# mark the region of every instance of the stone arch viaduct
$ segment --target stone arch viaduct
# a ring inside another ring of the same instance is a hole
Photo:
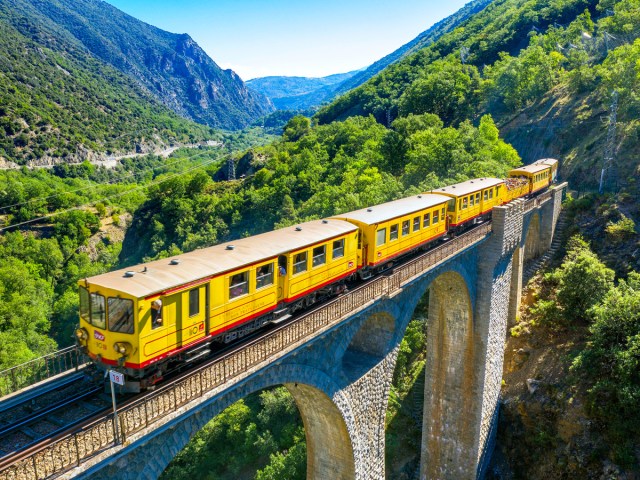
[[[233,402],[269,386],[283,385],[291,392],[301,413],[307,438],[307,478],[314,480],[381,480],[385,478],[385,413],[399,345],[415,308],[425,291],[430,290],[427,326],[427,352],[420,479],[469,479],[481,477],[492,446],[502,375],[504,342],[508,325],[517,310],[524,261],[543,252],[550,246],[566,183],[532,200],[519,200],[494,209],[492,222],[442,245],[450,249],[415,261],[405,272],[380,279],[379,286],[362,293],[359,306],[329,311],[330,318],[306,336],[284,342],[280,351],[264,345],[245,354],[242,366],[201,372],[198,382],[186,383],[169,398],[160,394],[142,408],[132,408],[120,414],[127,440],[121,446],[106,446],[62,477],[101,479],[155,479],[200,428]],[[229,375],[235,374],[223,382],[211,380],[215,375]],[[284,339],[294,333],[279,333]]]

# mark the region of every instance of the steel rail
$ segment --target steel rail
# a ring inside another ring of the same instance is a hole
[[[103,390],[102,386],[98,387],[94,387],[86,391],[72,397],[55,402],[25,418],[19,420],[7,426],[0,428],[0,438],[8,434],[20,429],[41,419],[69,405],[76,403],[81,400],[95,395]],[[68,429],[68,426],[63,427]]]

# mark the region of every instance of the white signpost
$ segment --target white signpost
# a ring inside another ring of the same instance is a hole
[[[119,442],[119,429],[116,404],[114,387],[114,383],[120,385],[124,385],[124,374],[113,370],[109,370],[110,383],[112,400],[113,410],[113,415],[115,434],[115,441],[117,445]]]

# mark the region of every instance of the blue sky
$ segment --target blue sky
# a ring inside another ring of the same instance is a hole
[[[434,0],[305,0],[106,0],[111,4],[133,16],[158,27],[176,33],[188,33],[222,68],[232,68],[245,80],[257,77],[272,75],[307,76],[314,77],[346,72],[367,66],[411,40],[434,23],[459,9],[467,1],[461,0],[438,1]]]

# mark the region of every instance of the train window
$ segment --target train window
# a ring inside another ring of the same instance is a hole
[[[498,197],[499,191],[499,187],[495,187],[495,193],[496,197]]]
[[[490,189],[489,192],[489,198],[492,199],[493,197],[493,189]]]
[[[442,207],[441,212],[441,217],[444,221],[445,217],[445,209],[446,211],[445,207]]]
[[[386,228],[380,228],[376,233],[376,246],[380,246],[385,244],[386,242]]]
[[[269,263],[258,268],[256,272],[256,289],[258,289],[273,285],[273,263]]]
[[[79,287],[80,305],[80,317],[84,320],[88,322],[90,317],[89,315],[90,309],[90,300],[89,293],[87,289],[83,287]]]
[[[200,310],[200,301],[199,288],[196,288],[189,291],[189,316],[191,317],[199,314]]]
[[[294,258],[293,273],[294,275],[300,273],[307,271],[307,252],[302,252],[295,255]]]
[[[450,211],[450,212],[454,212],[456,204],[455,199],[453,199],[448,201],[448,207]]]
[[[114,297],[108,297],[108,325],[109,331],[130,334],[134,333],[134,325],[133,300]]]
[[[315,267],[323,265],[326,263],[326,245],[322,245],[314,248],[313,251],[312,262],[312,266]]]
[[[408,220],[406,220],[402,222],[402,236],[405,236],[410,234],[410,221]]]
[[[248,272],[246,271],[234,275],[230,277],[229,298],[232,299],[244,295],[248,293]]]
[[[396,224],[390,226],[390,231],[389,240],[392,241],[397,240],[398,238],[398,224]]]
[[[433,213],[433,224],[435,224],[439,223],[439,211],[437,210],[436,209]]]
[[[464,209],[468,208],[468,197],[464,197],[462,201],[462,209]]]
[[[333,243],[332,259],[334,259],[339,258],[344,256],[344,239],[339,239],[341,240],[335,240]]]
[[[425,213],[423,219],[423,228],[430,226],[430,213]]]
[[[476,193],[476,204],[478,205],[480,202],[480,193],[478,193],[480,192]]]
[[[413,231],[415,232],[420,230],[420,217],[414,217],[413,222]]]
[[[155,329],[161,327],[163,323],[162,318],[162,299],[155,299],[151,304],[151,309],[152,329]]]
[[[483,200],[486,201],[488,200],[488,190],[485,190],[483,193]]]
[[[97,294],[93,293],[91,296],[91,324],[97,328],[106,329],[105,308],[105,300],[104,296]]]

